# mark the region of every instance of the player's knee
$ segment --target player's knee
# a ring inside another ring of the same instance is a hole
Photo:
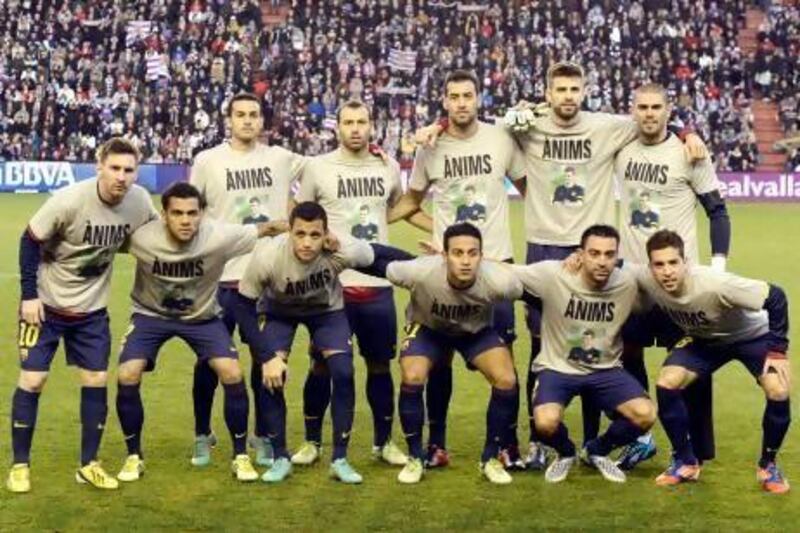
[[[354,379],[354,368],[352,360],[352,354],[345,352],[335,352],[332,354],[326,354],[326,358],[328,369],[330,373],[332,381],[337,382],[350,381]]]
[[[678,390],[684,388],[687,380],[687,374],[686,370],[679,367],[664,367],[660,373],[657,382],[657,386],[669,390]]]
[[[492,386],[497,389],[502,390],[510,390],[514,389],[517,385],[516,377],[513,371],[499,373],[492,377]]]
[[[789,390],[781,380],[777,378],[777,376],[769,375],[762,378],[761,383],[762,388],[764,391],[767,399],[771,401],[785,401],[789,399]]]
[[[428,370],[422,365],[405,365],[402,369],[402,383],[408,385],[424,385],[428,376]]]
[[[226,358],[220,358],[215,360],[213,366],[218,375],[220,381],[225,385],[235,384],[243,380],[242,372],[237,360]]]
[[[142,377],[143,369],[138,365],[130,363],[124,363],[118,367],[117,377],[118,383],[126,386],[139,384]]]
[[[644,430],[650,429],[654,424],[656,420],[656,408],[652,401],[642,399],[642,400],[636,402],[631,406],[630,415],[630,419],[632,423]]]
[[[551,436],[555,434],[561,421],[559,416],[554,413],[543,411],[534,411],[534,421],[537,432],[543,436]]]
[[[80,379],[82,386],[91,387],[104,387],[107,383],[108,373],[105,371],[97,371],[81,370],[80,375]]]
[[[18,387],[27,392],[40,393],[43,389],[47,381],[48,376],[48,372],[36,372],[26,371],[22,370],[18,380]]]

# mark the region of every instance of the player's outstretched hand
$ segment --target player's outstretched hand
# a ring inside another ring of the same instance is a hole
[[[576,274],[580,269],[582,265],[582,261],[580,253],[577,251],[575,251],[562,261],[562,265],[563,269],[572,274]]]
[[[789,360],[785,354],[774,352],[768,352],[767,356],[766,356],[762,374],[765,375],[769,373],[776,373],[778,378],[788,391],[791,387],[791,370]]]
[[[442,130],[441,126],[438,122],[433,124],[423,127],[415,131],[414,136],[415,143],[429,148],[433,148]]]
[[[22,300],[20,308],[20,314],[23,321],[30,325],[40,326],[45,319],[44,306],[40,299],[27,300]]]
[[[424,255],[437,255],[443,253],[433,242],[420,240],[418,243],[419,248]]]
[[[262,373],[263,371],[263,382],[266,388],[271,392],[283,388],[287,377],[288,366],[282,356],[277,356],[263,364]]]
[[[708,155],[707,147],[703,140],[695,133],[689,133],[685,139],[684,147],[687,159],[692,163],[705,160]]]

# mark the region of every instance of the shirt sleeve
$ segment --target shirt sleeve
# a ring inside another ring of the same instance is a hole
[[[614,152],[618,152],[624,147],[636,139],[638,135],[638,126],[632,117],[624,115],[603,114],[604,124],[608,129],[610,141],[614,147]]]
[[[498,297],[505,300],[515,300],[520,299],[524,290],[523,285],[518,275],[507,265],[501,264],[498,269],[490,269],[489,274],[491,281],[494,285]]]
[[[270,282],[269,274],[272,268],[272,257],[275,253],[270,253],[271,246],[269,240],[260,242],[251,256],[247,266],[243,275],[239,282],[239,293],[246,297],[254,300],[258,299]]]
[[[421,268],[424,257],[409,261],[396,261],[389,264],[386,271],[386,278],[394,284],[407,289],[413,289],[418,281],[420,271],[425,269]]]
[[[504,130],[500,130],[506,138],[506,142],[508,146],[509,153],[509,157],[506,170],[506,173],[509,178],[515,181],[525,177],[527,173],[526,162],[524,154],[522,150],[513,137],[509,133]]]
[[[409,182],[409,189],[417,191],[425,191],[430,186],[430,182],[427,171],[428,149],[420,146],[417,151],[414,161]]]
[[[374,260],[374,252],[372,247],[365,241],[348,237],[343,237],[341,243],[341,249],[336,255],[340,258],[344,268],[356,268],[369,266]]]
[[[717,291],[720,301],[725,307],[732,308],[742,308],[755,311],[761,310],[769,293],[769,284],[763,281],[746,278],[729,273],[715,273],[713,274],[720,277],[720,283]]]
[[[313,164],[307,164],[303,166],[302,171],[299,176],[299,182],[295,196],[295,201],[299,203],[309,201],[314,201],[317,199],[316,182],[313,173]]]
[[[203,197],[206,195],[206,178],[203,171],[204,167],[204,160],[205,158],[203,152],[195,158],[190,170],[189,183],[196,187]]]
[[[538,297],[544,297],[548,290],[548,287],[552,286],[554,281],[555,268],[561,268],[560,261],[544,261],[529,265],[510,265],[510,267],[519,279],[525,291],[526,291]]]
[[[34,215],[29,222],[28,227],[31,238],[41,242],[49,240],[56,235],[60,233],[69,222],[72,211],[69,206],[69,202],[62,201],[63,196],[57,193],[48,199]]]
[[[709,154],[703,161],[689,166],[689,184],[696,195],[706,194],[719,189],[719,183],[716,172],[714,168]]]
[[[316,184],[313,175],[313,165],[310,157],[306,157],[298,154],[291,153],[291,158],[290,162],[291,168],[291,178],[290,190],[295,192],[294,197],[296,202],[311,201],[316,201]]]
[[[246,225],[234,224],[222,224],[214,230],[219,232],[219,236],[223,241],[225,247],[226,255],[228,259],[241,255],[246,254],[252,251],[258,239],[258,230],[256,226],[251,224]]]
[[[390,191],[387,203],[389,207],[394,206],[399,200],[403,193],[402,187],[401,170],[399,165],[396,160],[391,160],[390,165],[389,180],[390,178]]]

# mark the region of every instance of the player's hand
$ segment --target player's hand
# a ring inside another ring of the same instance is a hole
[[[442,131],[440,124],[438,122],[433,124],[423,127],[415,131],[414,138],[415,143],[429,148],[433,148],[438,138]]]
[[[762,376],[771,373],[775,373],[780,381],[789,391],[791,387],[791,372],[789,360],[785,354],[769,351],[766,356],[762,372]]]
[[[44,306],[40,299],[27,300],[22,300],[20,308],[20,314],[23,321],[30,325],[40,326],[45,319]]]
[[[384,164],[388,164],[390,160],[390,156],[384,151],[382,147],[376,144],[369,143],[368,148],[368,152],[374,156],[377,156],[381,158]]]
[[[278,355],[262,365],[263,379],[264,386],[271,392],[283,388],[288,374],[288,365],[280,355]]]
[[[334,253],[338,252],[341,248],[341,243],[337,236],[333,232],[328,232],[327,236],[326,236],[324,241],[323,248],[328,251]]]
[[[575,251],[562,261],[562,268],[568,272],[572,274],[576,274],[580,269],[582,265],[582,261],[580,252]]]
[[[703,140],[695,133],[688,133],[685,138],[684,148],[687,159],[693,163],[699,161],[705,160],[708,155],[707,147]]]
[[[433,242],[420,240],[418,243],[419,248],[424,255],[438,255],[442,253],[442,252]]]
[[[723,255],[715,255],[711,257],[710,264],[711,269],[717,272],[726,272],[726,257]]]

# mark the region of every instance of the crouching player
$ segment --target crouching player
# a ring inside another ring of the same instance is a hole
[[[770,283],[740,277],[701,266],[686,265],[683,240],[677,233],[662,229],[647,241],[650,273],[643,267],[634,267],[641,286],[648,294],[688,336],[676,345],[664,363],[657,382],[657,394],[661,421],[673,447],[673,457],[669,468],[656,479],[657,485],[671,485],[699,479],[700,467],[688,435],[688,414],[681,391],[699,378],[708,376],[732,360],[738,360],[749,370],[765,393],[766,405],[762,421],[763,433],[761,456],[757,466],[757,478],[766,492],[785,493],[789,491],[789,484],[776,465],[776,455],[790,426],[790,366],[786,355],[788,350],[788,303],[782,289]]]
[[[427,379],[434,365],[447,365],[453,351],[458,351],[466,361],[468,368],[479,370],[493,387],[486,417],[486,438],[480,464],[481,472],[491,483],[508,484],[513,480],[497,457],[508,431],[515,423],[518,387],[512,358],[508,347],[492,326],[494,305],[501,301],[519,299],[522,294],[522,286],[514,274],[501,264],[483,261],[481,232],[470,223],[459,223],[446,228],[443,237],[444,254],[405,261],[390,261],[383,272],[369,272],[383,275],[394,284],[410,290],[409,321],[401,350],[402,381],[399,402],[399,413],[409,450],[410,460],[397,477],[401,483],[419,483],[424,473],[422,435],[425,417],[423,394]]]
[[[585,460],[598,469],[608,481],[625,482],[626,474],[607,456],[613,449],[629,444],[650,429],[656,418],[655,407],[638,381],[621,367],[622,342],[621,329],[638,300],[638,285],[634,276],[615,268],[618,254],[619,236],[614,227],[596,224],[583,232],[579,250],[581,264],[576,272],[566,271],[561,262],[547,261],[524,266],[511,266],[520,278],[526,292],[534,295],[542,300],[542,351],[534,362],[537,378],[533,402],[535,427],[543,443],[555,449],[558,455],[545,471],[545,480],[552,483],[563,482],[576,460],[576,449],[563,422],[564,411],[574,397],[579,395],[598,409],[619,414],[604,434],[587,442],[584,448]]]
[[[298,325],[304,325],[309,330],[311,341],[329,369],[332,381],[333,452],[330,472],[332,477],[346,483],[362,483],[362,477],[347,461],[347,449],[353,421],[355,399],[353,357],[350,328],[344,308],[343,291],[338,275],[345,269],[367,266],[373,262],[373,250],[366,242],[342,236],[340,251],[325,250],[325,244],[329,238],[327,213],[318,203],[301,202],[292,210],[289,221],[290,231],[256,248],[239,285],[239,302],[236,315],[255,357],[262,366],[264,387],[268,390],[265,399],[266,426],[274,454],[274,463],[261,479],[266,482],[280,482],[290,475],[292,468],[286,444],[286,404],[283,391],[285,384],[288,358]],[[256,312],[256,301],[263,296],[265,312],[260,318]]]
[[[199,190],[187,183],[177,183],[162,195],[162,219],[151,222],[135,232],[131,237],[130,252],[137,260],[135,280],[132,292],[133,310],[130,326],[123,340],[118,373],[118,390],[116,406],[129,455],[117,477],[120,481],[137,481],[145,471],[141,443],[144,413],[140,390],[143,373],[154,369],[159,350],[164,343],[174,337],[183,338],[201,360],[207,360],[224,385],[225,403],[225,418],[233,443],[232,474],[240,481],[254,481],[258,477],[246,452],[246,442],[249,405],[236,348],[221,318],[216,296],[217,285],[227,260],[251,251],[258,237],[266,233],[268,225],[246,226],[219,222],[203,217],[203,205]]]

